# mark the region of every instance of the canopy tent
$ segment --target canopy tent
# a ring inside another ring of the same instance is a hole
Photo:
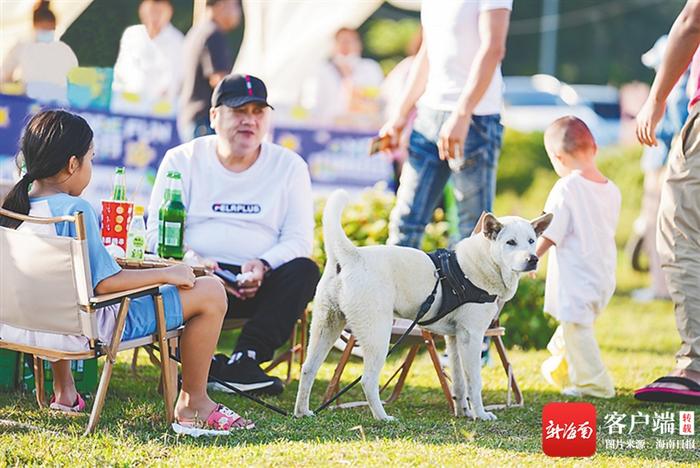
[[[330,52],[335,32],[341,27],[358,27],[382,4],[384,0],[243,0],[245,19],[245,31],[242,46],[234,68],[234,72],[243,72],[259,76],[268,84],[271,102],[279,106],[294,104],[299,94],[304,79],[313,74],[323,60]],[[0,61],[13,45],[21,38],[28,37],[32,29],[32,12],[37,0],[0,0]],[[92,0],[61,0],[50,3],[57,18],[57,37],[61,36],[78,16],[88,7]],[[419,10],[421,0],[389,0],[392,5],[405,9]],[[205,0],[194,0],[194,18],[200,17],[205,5]]]
[[[295,105],[305,78],[312,76],[331,50],[335,32],[343,26],[357,28],[382,4],[384,0],[279,0],[275,1],[243,0],[245,19],[245,29],[243,43],[234,67],[234,72],[249,73],[260,77],[266,82],[273,106]],[[404,9],[419,10],[421,0],[390,0],[391,4]]]
[[[8,51],[20,39],[29,38],[32,30],[32,13],[37,0],[0,0],[0,63]],[[57,21],[56,34],[60,37],[93,0],[63,0],[51,2],[51,8],[56,16]]]

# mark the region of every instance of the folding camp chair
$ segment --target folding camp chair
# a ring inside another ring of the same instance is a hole
[[[435,340],[440,337],[416,326],[402,343],[411,346],[408,352],[401,364],[382,387],[380,392],[384,391],[398,375],[398,379],[390,396],[383,402],[388,405],[398,399],[402,391],[409,372],[416,356],[422,346],[427,350],[450,411],[454,413],[454,403],[448,382],[449,378],[441,364],[435,344]],[[486,409],[498,409],[506,407],[523,405],[523,397],[515,378],[512,368],[507,356],[505,347],[501,338],[505,332],[505,328],[499,326],[497,319],[492,324],[484,335],[492,338],[508,380],[506,403],[502,404],[487,405]],[[351,334],[323,398],[324,403],[328,401],[338,392],[343,372],[351,356],[352,348],[357,345],[355,337]],[[406,330],[411,322],[405,320],[396,321],[392,327],[391,341],[395,342]],[[365,401],[339,403],[334,406],[340,408],[346,408],[365,405]]]
[[[85,337],[89,343],[89,350],[69,352],[49,348],[30,346],[0,338],[0,348],[33,354],[37,403],[45,407],[43,367],[42,358],[73,360],[105,356],[106,359],[85,434],[91,433],[98,423],[118,352],[157,343],[161,353],[161,370],[165,389],[164,394],[167,423],[173,422],[177,364],[162,353],[175,347],[182,329],[166,332],[162,297],[156,284],[117,293],[93,296],[83,215],[80,211],[74,215],[45,218],[27,216],[0,209],[0,214],[34,225],[51,225],[62,222],[75,223],[76,238],[35,233],[30,229],[16,230],[0,227],[0,317],[0,323],[27,330]],[[127,341],[120,341],[131,299],[148,295],[154,297],[158,332],[154,335]],[[113,336],[108,344],[98,340],[96,309],[113,304],[120,304]]]

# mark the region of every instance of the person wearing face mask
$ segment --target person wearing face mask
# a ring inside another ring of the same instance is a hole
[[[180,63],[184,39],[184,35],[170,23],[173,13],[172,0],[141,0],[138,12],[141,24],[130,26],[126,28],[121,38],[119,52],[114,68],[113,91],[116,97],[121,93],[132,93],[138,95],[142,103],[149,105],[162,101],[170,102],[174,112],[182,80],[182,70]]]
[[[77,57],[69,46],[65,43],[56,39],[55,33],[56,25],[56,18],[50,7],[50,2],[46,0],[40,0],[33,11],[33,30],[34,36],[31,40],[18,42],[8,53],[0,68],[1,72],[0,81],[5,82],[17,82],[23,85],[28,96],[43,101],[66,102],[67,76],[69,71],[78,65]]]
[[[267,100],[267,90],[264,82],[255,76],[234,74],[224,77],[215,88],[210,102],[209,115],[216,134],[198,137],[167,151],[158,170],[150,199],[147,229],[147,245],[153,252],[158,244],[158,213],[167,185],[167,172],[178,171],[182,178],[182,198],[186,213],[184,233],[186,257],[215,271],[224,270],[234,274],[247,273],[246,278],[230,284],[227,317],[248,319],[230,356],[216,355],[211,368],[215,375],[241,390],[276,395],[284,390],[279,378],[268,376],[259,365],[272,359],[274,351],[286,342],[297,320],[313,296],[320,276],[318,266],[309,257],[312,251],[314,223],[311,184],[307,164],[297,153],[263,139],[269,130],[272,110]],[[220,390],[227,391],[226,387],[213,385]]]
[[[317,75],[306,84],[302,99],[303,106],[310,110],[314,120],[322,124],[340,124],[352,122],[351,114],[378,115],[378,99],[379,89],[384,79],[384,74],[379,64],[374,60],[362,57],[362,42],[359,33],[354,29],[343,27],[336,32],[332,57],[322,65]]]

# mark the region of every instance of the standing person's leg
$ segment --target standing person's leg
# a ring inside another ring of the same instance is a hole
[[[684,127],[669,156],[668,175],[662,190],[657,236],[657,244],[670,295],[674,305],[677,329],[683,344],[676,355],[676,369],[660,381],[637,391],[634,396],[639,399],[657,401],[678,401],[700,404],[700,287],[700,217],[700,120],[696,109]]]
[[[297,258],[271,271],[254,298],[243,301],[229,295],[228,317],[249,319],[243,328],[228,362],[217,362],[219,374],[228,383],[242,390],[276,394],[284,390],[280,379],[265,374],[258,364],[272,359],[275,351],[288,340],[295,324],[313,297],[320,275],[318,267],[310,258]],[[219,385],[218,389],[225,391],[225,387]]]
[[[561,390],[571,385],[569,377],[568,365],[566,359],[566,348],[563,333],[563,325],[560,323],[551,338],[546,348],[552,355],[541,364],[541,373],[547,382]]]
[[[571,387],[562,389],[563,393],[572,396],[592,396],[600,398],[612,398],[616,394],[613,382],[607,371],[602,359],[599,347],[595,337],[592,324],[581,324],[570,322],[561,322],[562,334],[565,345],[565,354]]]
[[[500,123],[500,115],[473,116],[464,150],[464,156],[459,167],[453,170],[454,192],[458,208],[460,239],[452,239],[453,243],[471,234],[482,212],[492,210],[496,187],[496,169],[502,141],[503,127]]]
[[[644,180],[644,193],[642,207],[647,224],[644,234],[644,245],[649,259],[650,287],[654,298],[669,298],[668,289],[666,285],[666,280],[661,265],[661,260],[656,246],[657,228],[657,222],[660,206],[661,190],[665,176],[666,170],[665,166],[656,170],[646,172]]]
[[[426,225],[430,222],[433,213],[443,194],[444,187],[450,175],[449,168],[446,162],[439,159],[437,141],[439,130],[449,113],[420,108],[410,138],[408,151],[409,155],[403,166],[396,199],[396,204],[390,215],[388,244],[420,248]]]
[[[480,216],[483,211],[491,211],[495,195],[497,162],[500,151],[502,140],[503,127],[500,122],[500,115],[473,116],[464,148],[463,158],[459,167],[453,168],[454,196],[456,201],[459,222],[457,239],[451,239],[451,244],[470,236]],[[488,362],[489,356],[490,338],[484,337],[481,357],[483,366]]]

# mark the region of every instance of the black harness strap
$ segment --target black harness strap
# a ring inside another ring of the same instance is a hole
[[[439,249],[428,254],[436,269],[438,274],[438,280],[442,285],[442,298],[439,311],[435,316],[430,319],[417,323],[422,326],[429,325],[438,321],[460,306],[466,303],[488,303],[493,302],[497,299],[497,295],[489,295],[488,292],[476,286],[465,276],[458,263],[455,252],[444,249]]]

